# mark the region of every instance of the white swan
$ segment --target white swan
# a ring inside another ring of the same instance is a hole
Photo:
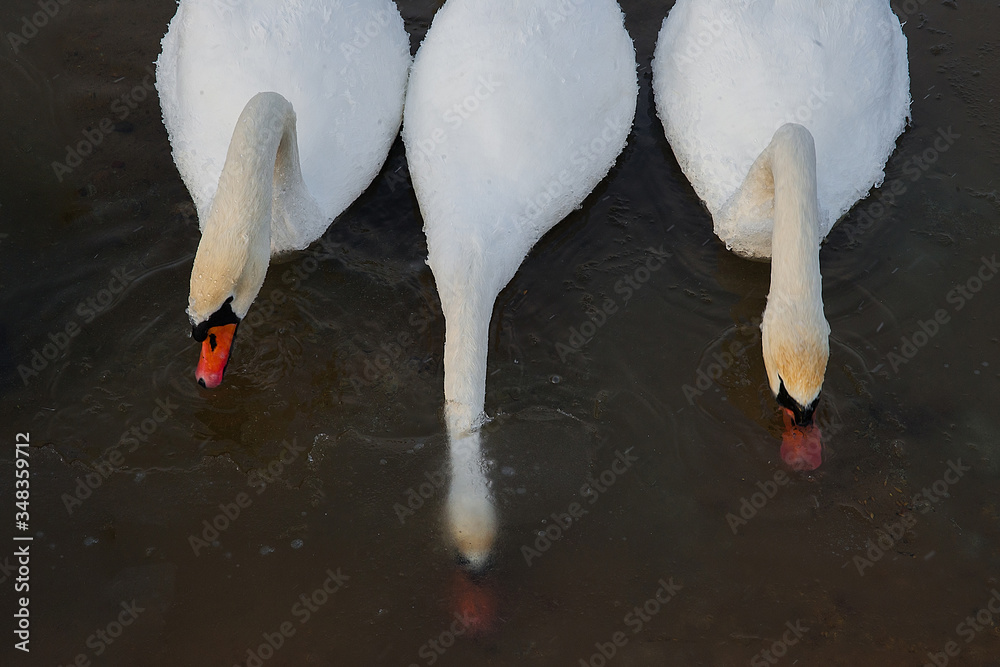
[[[537,240],[583,201],[609,170],[625,144],[635,112],[637,89],[635,50],[623,24],[623,15],[615,0],[555,3],[543,0],[448,0],[438,12],[415,58],[406,100],[403,134],[411,176],[424,222],[430,265],[436,281],[446,322],[444,394],[452,468],[446,523],[460,553],[475,567],[483,564],[492,547],[496,520],[482,464],[478,428],[484,419],[488,331],[495,300]]]
[[[823,314],[819,245],[837,220],[884,178],[883,167],[909,117],[909,83],[905,37],[886,0],[678,0],[661,26],[653,64],[653,83],[658,113],[679,164],[713,216],[716,234],[735,252],[746,257],[771,260],[771,287],[762,323],[763,356],[771,390],[799,426],[809,424],[820,393],[829,354],[829,326]]]
[[[188,311],[196,340],[204,343],[196,377],[206,387],[220,384],[236,329],[260,290],[272,254],[302,249],[321,236],[332,220],[362,193],[376,176],[399,129],[410,57],[409,42],[400,14],[391,0],[358,0],[338,6],[319,0],[182,0],[163,40],[157,67],[156,83],[176,165],[194,200],[203,232],[192,270]]]

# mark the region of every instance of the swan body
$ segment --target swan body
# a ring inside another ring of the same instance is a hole
[[[809,130],[816,144],[819,238],[823,240],[837,220],[884,178],[883,168],[909,118],[910,95],[905,37],[886,0],[678,0],[661,26],[653,62],[655,96],[658,114],[679,164],[714,218],[716,233],[735,253],[760,260],[771,256],[773,214],[766,198],[735,198],[751,166],[783,124],[797,123]]]
[[[480,460],[478,427],[485,418],[484,413],[489,325],[496,298],[541,236],[580,204],[609,171],[625,144],[634,116],[638,89],[634,47],[624,27],[622,11],[614,0],[556,4],[539,0],[448,0],[438,12],[415,58],[406,99],[403,134],[412,181],[424,221],[429,263],[435,278],[446,323],[445,360],[445,416],[451,445],[452,473],[448,524],[461,552],[475,565],[485,557],[492,543],[495,521]]]
[[[398,132],[410,59],[409,41],[397,8],[390,0],[355,0],[334,4],[320,0],[243,0],[237,3],[208,0],[181,0],[161,45],[156,84],[176,165],[196,205],[202,236],[192,273],[188,311],[198,339],[219,326],[235,327],[247,313],[263,282],[271,255],[306,248],[366,189],[379,171]],[[198,379],[213,386],[220,381],[229,348],[219,368]]]
[[[713,217],[716,234],[736,253],[752,259],[771,260],[771,286],[762,323],[763,354],[771,390],[799,425],[809,425],[820,392],[829,354],[829,326],[823,314],[819,246],[835,223],[862,197],[884,179],[884,166],[909,118],[910,103],[906,40],[886,0],[678,0],[661,26],[653,62],[653,84],[657,111],[679,164]]]

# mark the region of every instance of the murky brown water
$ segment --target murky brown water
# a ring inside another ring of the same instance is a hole
[[[886,183],[832,232],[821,256],[833,349],[820,414],[830,451],[817,474],[786,473],[778,456],[780,421],[766,387],[758,331],[747,323],[764,309],[768,267],[735,259],[713,238],[711,222],[676,165],[653,111],[649,64],[659,24],[671,3],[621,0],[640,60],[640,98],[634,132],[617,166],[584,205],[543,239],[498,301],[493,320],[486,410],[500,416],[485,436],[502,525],[497,561],[485,584],[497,597],[498,628],[486,637],[452,636],[455,565],[440,529],[444,490],[434,485],[447,458],[441,418],[443,324],[400,143],[372,188],[308,251],[274,267],[244,327],[223,389],[204,392],[192,380],[196,355],[184,312],[191,261],[199,236],[190,201],[174,167],[147,72],[176,3],[72,0],[24,45],[0,44],[0,290],[3,450],[0,477],[3,511],[13,512],[14,434],[31,435],[31,653],[14,651],[10,561],[2,561],[4,665],[255,665],[251,650],[270,665],[906,665],[939,664],[1000,665],[1000,617],[987,607],[1000,579],[997,391],[1000,374],[1000,285],[982,260],[1000,252],[1000,10],[991,0],[900,2],[910,49],[914,120],[889,163]],[[671,257],[628,299],[615,287],[662,247]],[[102,143],[59,180],[51,165],[96,127]],[[438,3],[399,2],[416,47]],[[10,0],[0,11],[4,35],[39,8],[29,0]],[[702,378],[736,343],[743,349],[713,383]],[[587,512],[565,530],[555,528],[575,502]],[[593,317],[603,323],[587,341],[575,336]]]

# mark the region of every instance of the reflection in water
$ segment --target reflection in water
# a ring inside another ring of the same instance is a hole
[[[452,589],[452,609],[457,618],[461,619],[466,629],[465,634],[473,637],[489,635],[497,629],[497,595],[494,582],[484,573],[472,573],[460,568],[453,574]]]
[[[471,635],[487,634],[493,630],[496,616],[496,596],[487,572],[498,530],[498,518],[487,475],[489,466],[483,456],[480,429],[462,430],[462,422],[449,402],[446,412],[449,434],[450,481],[445,510],[445,521],[448,533],[457,551],[460,569],[455,572],[452,585],[452,608],[458,618],[462,619]]]
[[[812,471],[835,452],[829,445],[847,426],[840,414],[842,402],[847,409],[848,397],[873,379],[861,350],[871,346],[847,323],[842,325],[843,317],[831,317],[834,328],[829,341],[832,353],[821,400],[814,415],[813,424],[803,427],[790,422],[784,408],[775,405],[773,398],[759,380],[764,374],[761,347],[761,318],[766,302],[770,263],[742,259],[720,246],[715,257],[717,263],[711,278],[739,299],[729,309],[730,317],[739,323],[728,327],[706,345],[697,368],[682,389],[688,404],[696,405],[713,419],[724,419],[723,407],[727,403],[739,409],[746,418],[767,430],[781,445],[781,459],[794,470]],[[887,321],[896,321],[891,311],[860,287],[834,276],[828,291],[835,294],[850,295],[854,287],[880,309]]]

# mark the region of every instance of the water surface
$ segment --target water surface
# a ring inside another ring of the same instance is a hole
[[[639,61],[640,93],[634,130],[615,168],[585,203],[540,242],[497,301],[491,328],[486,410],[496,418],[484,437],[502,526],[495,564],[483,584],[497,600],[497,628],[484,636],[452,638],[456,566],[440,527],[445,491],[435,484],[448,457],[441,415],[443,323],[400,141],[371,189],[310,249],[274,266],[240,335],[224,387],[206,392],[192,381],[197,348],[188,337],[187,282],[199,235],[193,207],[174,167],[148,74],[175,2],[70,2],[16,54],[7,41],[0,48],[0,254],[0,360],[4,438],[31,433],[32,652],[25,656],[4,645],[3,664],[69,665],[80,655],[101,665],[244,665],[263,642],[281,643],[266,665],[599,665],[614,650],[608,665],[734,665],[773,660],[798,665],[922,665],[953,641],[961,653],[948,664],[999,665],[1000,639],[989,610],[969,626],[999,586],[998,496],[999,280],[972,281],[1000,248],[1000,10],[994,2],[906,2],[898,8],[909,41],[913,121],[888,162],[886,185],[856,206],[830,235],[821,256],[832,352],[819,415],[828,448],[824,465],[813,474],[791,473],[779,461],[781,420],[767,388],[756,326],[768,290],[768,267],[734,258],[713,235],[711,221],[676,164],[654,112],[649,71],[656,33],[671,3],[621,0]],[[66,174],[51,165],[106,118],[114,124],[97,150]],[[399,2],[415,49],[439,2]],[[37,4],[18,0],[0,10],[2,31],[16,30]],[[133,602],[143,611],[109,644],[96,636]],[[615,287],[664,254],[670,256],[631,294]],[[0,464],[3,501],[12,496],[12,444]],[[60,348],[36,375],[19,372],[50,344]],[[587,512],[563,531],[552,528],[575,502]],[[678,589],[668,603],[652,603],[664,580]],[[606,475],[621,455],[635,461],[620,474]],[[736,342],[747,351],[713,370]],[[8,639],[14,603],[3,596]],[[204,522],[227,526],[213,537]]]

